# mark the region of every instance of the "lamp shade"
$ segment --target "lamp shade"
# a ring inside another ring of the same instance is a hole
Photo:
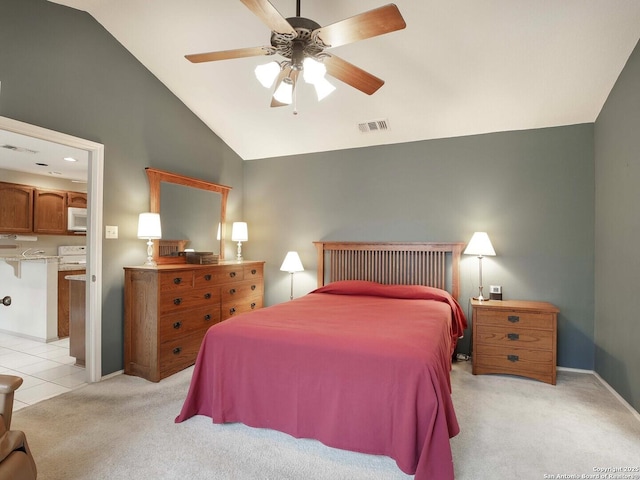
[[[291,273],[304,271],[304,269],[299,256],[297,252],[293,251],[289,251],[286,255],[284,260],[280,268],[281,271],[285,271]]]
[[[287,77],[282,80],[282,81],[274,93],[273,98],[279,102],[287,105],[292,103],[293,99],[293,80]]]
[[[248,228],[246,222],[234,222],[232,225],[232,241],[237,241],[239,242],[248,241]]]
[[[266,64],[258,65],[255,69],[255,74],[260,83],[266,88],[270,88],[272,86],[281,70],[280,66],[277,62],[273,61]]]
[[[464,254],[480,256],[495,256],[496,254],[488,235],[486,232],[475,232],[472,237],[467,246],[464,252]]]
[[[143,239],[161,239],[161,228],[160,213],[141,213],[139,216],[137,237]]]

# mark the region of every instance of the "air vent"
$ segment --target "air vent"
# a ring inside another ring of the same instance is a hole
[[[368,133],[386,131],[390,129],[388,122],[385,118],[381,120],[375,120],[357,124],[361,133]]]
[[[0,145],[0,148],[2,148],[22,153],[37,154],[38,152],[34,150],[29,149],[12,145],[4,144],[5,145]]]

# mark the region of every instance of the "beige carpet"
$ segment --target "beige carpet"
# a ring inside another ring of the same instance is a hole
[[[13,427],[25,431],[37,462],[40,480],[109,479],[244,479],[392,480],[413,478],[399,471],[394,461],[388,458],[353,453],[329,448],[313,440],[298,440],[277,432],[250,428],[237,424],[220,426],[201,416],[180,424],[173,423],[185,397],[191,373],[190,369],[155,384],[138,378],[121,375],[20,410],[14,414]],[[560,372],[556,387],[530,380],[505,376],[471,376],[469,363],[457,363],[452,373],[454,400],[462,431],[452,442],[457,479],[543,479],[545,475],[588,475],[599,467],[640,465],[640,422],[591,375]]]

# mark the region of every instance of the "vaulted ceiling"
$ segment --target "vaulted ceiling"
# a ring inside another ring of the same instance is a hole
[[[334,48],[331,52],[384,80],[385,84],[371,97],[330,77],[337,90],[319,103],[311,87],[302,83],[298,89],[296,116],[292,107],[270,108],[271,91],[258,84],[253,69],[271,59],[263,56],[196,64],[186,61],[185,54],[270,45],[270,30],[239,0],[49,0],[88,12],[244,160],[477,134],[594,122],[615,82],[640,37],[640,2],[636,0],[420,0],[399,0],[395,2],[406,22],[406,29]],[[301,15],[323,26],[384,5],[380,0],[301,0]],[[270,0],[274,7],[285,17],[296,16],[295,0]],[[358,124],[385,120],[389,129],[363,133]]]

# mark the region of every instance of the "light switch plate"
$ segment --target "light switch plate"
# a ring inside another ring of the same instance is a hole
[[[105,238],[108,239],[117,239],[118,237],[118,226],[105,226]]]

